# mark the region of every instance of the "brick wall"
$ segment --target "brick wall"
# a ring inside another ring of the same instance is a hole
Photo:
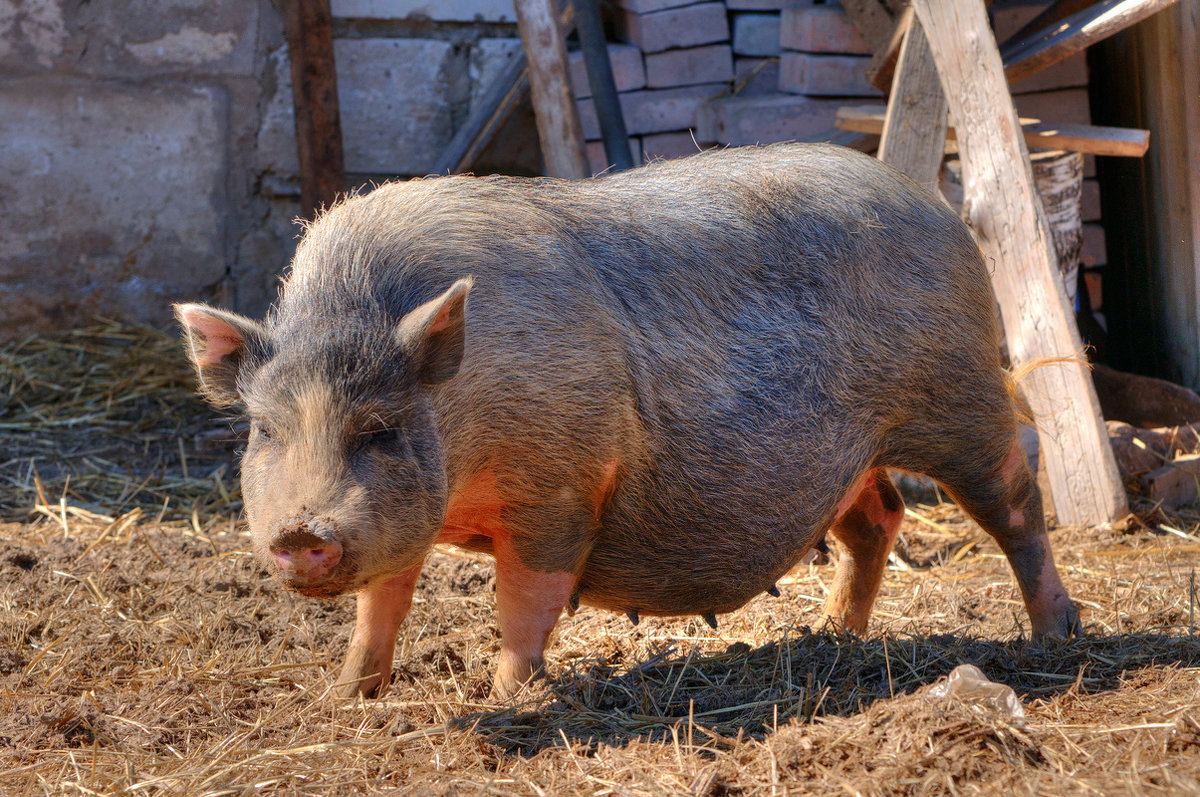
[[[627,128],[646,159],[681,156],[713,145],[744,145],[789,140],[820,140],[832,131],[839,106],[883,101],[882,93],[867,81],[864,73],[872,53],[837,0],[727,0],[723,3],[688,0],[618,0],[620,11],[619,31],[626,43],[613,45],[610,51],[615,72],[637,76],[636,85],[618,82]],[[1011,86],[1019,114],[1059,122],[1089,123],[1086,62],[1081,54]],[[1084,265],[1096,266],[1106,261],[1094,160],[1086,157],[1083,195]],[[1047,5],[1050,0],[997,0],[989,9],[998,41],[1004,41]],[[586,137],[598,140],[599,130],[590,101],[581,102]],[[607,167],[602,147],[594,140],[588,146],[594,172]],[[573,76],[577,91],[587,84],[581,67]],[[672,114],[658,113],[656,105],[670,103]]]

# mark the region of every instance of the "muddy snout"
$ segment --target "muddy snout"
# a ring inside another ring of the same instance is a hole
[[[316,519],[297,519],[282,526],[269,545],[270,554],[279,577],[290,586],[300,588],[317,584],[327,577],[342,559],[343,549],[335,537],[329,524]]]

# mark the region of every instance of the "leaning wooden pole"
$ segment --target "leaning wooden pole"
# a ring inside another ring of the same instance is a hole
[[[547,173],[552,176],[573,179],[581,179],[588,176],[581,125],[569,80],[565,42],[558,20],[557,5],[553,0],[514,0],[522,42],[529,64],[531,94]]]
[[[910,21],[900,49],[879,148],[878,159],[895,166],[937,196],[940,169],[944,154],[947,122],[947,105],[926,36],[918,20]]]
[[[917,16],[928,38],[950,111],[955,120],[963,170],[965,216],[991,266],[995,291],[1000,305],[1012,361],[1018,366],[1047,358],[1076,358],[1034,369],[1022,383],[1041,433],[1042,451],[1058,522],[1075,525],[1111,522],[1127,514],[1127,503],[1086,364],[1081,359],[1082,345],[1063,290],[1051,233],[1035,188],[1027,150],[1009,92],[999,52],[987,22],[982,0],[913,0]]]

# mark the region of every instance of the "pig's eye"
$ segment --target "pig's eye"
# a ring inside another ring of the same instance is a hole
[[[269,441],[273,439],[273,431],[268,425],[261,422],[257,422],[253,424],[252,430],[258,438],[264,441]]]
[[[384,428],[367,432],[359,433],[354,440],[354,444],[355,450],[360,451],[369,447],[382,445],[396,441],[397,431],[395,428]]]

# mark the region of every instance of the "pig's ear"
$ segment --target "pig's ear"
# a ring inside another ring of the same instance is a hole
[[[240,366],[247,351],[253,346],[259,346],[265,337],[262,327],[250,319],[200,304],[176,304],[174,310],[184,332],[190,359],[197,372],[200,390],[209,401],[218,406],[225,406],[241,402],[236,385]]]
[[[397,327],[396,336],[419,380],[426,384],[435,384],[453,376],[457,371],[464,353],[466,301],[474,281],[468,277],[457,281],[440,296],[415,308],[402,318]]]

